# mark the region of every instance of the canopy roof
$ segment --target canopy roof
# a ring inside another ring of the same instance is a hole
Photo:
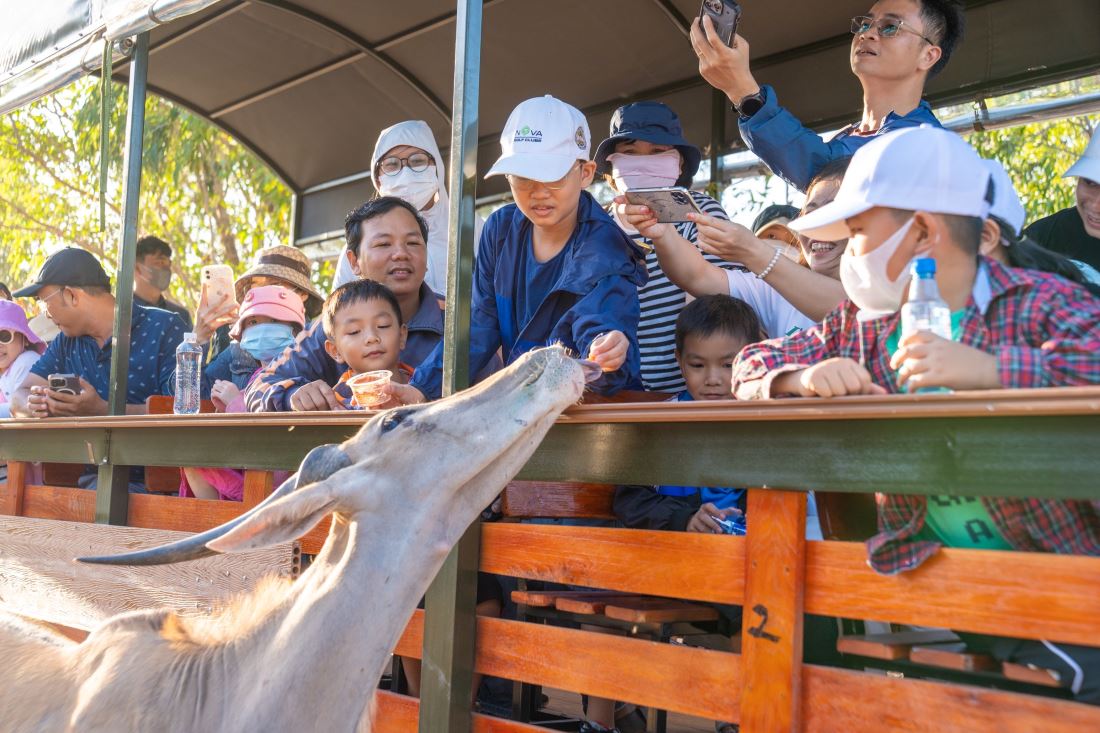
[[[372,194],[366,168],[379,130],[404,119],[425,119],[445,150],[450,139],[449,114],[453,83],[454,3],[443,0],[408,2],[349,0],[61,0],[50,17],[0,34],[0,107],[0,112],[50,90],[73,75],[71,61],[62,69],[61,52],[104,30],[113,38],[152,26],[149,88],[215,122],[263,158],[299,196],[300,240],[338,228],[345,212]],[[512,107],[525,98],[549,92],[585,110],[597,142],[606,132],[611,112],[622,103],[643,98],[664,100],[680,113],[687,137],[706,149],[711,141],[712,93],[700,76],[685,33],[690,19],[697,13],[700,0],[485,0],[482,46],[479,167],[486,171],[499,150],[497,137]],[[958,102],[1084,74],[1100,68],[1100,6],[1095,0],[1059,0],[1039,6],[1030,0],[969,0],[967,38],[947,68],[928,90],[933,103]],[[848,18],[868,10],[869,0],[744,0],[743,33],[752,43],[753,70],[761,82],[774,84],[784,105],[815,130],[833,129],[857,117],[861,107],[860,88],[848,71]],[[722,153],[742,146],[732,115],[727,115],[720,139]],[[80,74],[98,66],[97,53],[84,47]],[[502,183],[492,180],[479,186],[479,194],[495,192]],[[126,63],[117,63],[116,77],[125,82]]]

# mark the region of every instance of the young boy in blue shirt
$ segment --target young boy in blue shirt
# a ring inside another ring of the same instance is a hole
[[[477,374],[500,348],[506,365],[531,349],[558,342],[599,364],[605,373],[589,386],[600,394],[640,388],[640,358],[636,335],[639,316],[638,287],[646,282],[644,254],[621,230],[585,189],[592,182],[596,165],[589,160],[591,140],[587,121],[577,109],[549,95],[522,102],[512,113],[501,135],[502,154],[487,176],[506,175],[515,201],[492,214],[484,226],[475,265],[471,323],[470,372]],[[442,342],[416,369],[411,385],[391,385],[392,393],[407,403],[441,396],[443,351]]]
[[[756,313],[744,301],[725,295],[706,295],[690,302],[677,318],[675,335],[676,355],[686,386],[674,399],[679,402],[690,401],[731,400],[732,364],[743,347],[766,338]],[[726,530],[715,520],[739,519],[744,509],[745,493],[743,489],[674,486],[619,486],[614,501],[614,513],[627,527],[722,534]]]

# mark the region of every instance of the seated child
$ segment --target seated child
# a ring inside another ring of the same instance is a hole
[[[1100,302],[1083,287],[1053,274],[1009,267],[979,255],[983,223],[994,197],[989,171],[963,139],[945,130],[921,127],[882,135],[856,153],[835,201],[791,223],[791,228],[805,235],[827,239],[849,236],[839,273],[849,299],[817,326],[796,335],[751,346],[739,355],[734,367],[734,390],[739,399],[787,396],[834,397],[939,388],[963,390],[1084,385],[1100,383]],[[869,565],[878,572],[891,575],[914,570],[943,546],[1100,556],[1100,513],[1091,502],[1038,498],[984,498],[974,501],[889,493],[877,497],[879,533],[867,542]],[[1075,645],[1001,639],[989,641],[985,648],[1000,660],[1035,664],[1060,671],[1078,701],[1100,704],[1100,651]],[[951,310],[951,340],[926,332],[901,335],[898,311],[906,294],[910,263],[917,257],[933,257],[940,294]]]
[[[676,321],[675,338],[676,357],[687,388],[675,397],[674,401],[733,400],[731,391],[732,365],[736,356],[745,346],[763,340],[764,334],[756,313],[744,301],[725,295],[706,295],[691,302],[682,310]],[[619,486],[614,497],[614,511],[622,523],[628,527],[723,534],[724,530],[715,519],[740,518],[744,510],[745,494],[744,489],[671,486]]]
[[[381,394],[381,402],[365,405],[355,400],[348,381],[357,375],[383,370],[391,372],[390,382],[406,385],[413,368],[399,362],[400,353],[404,349],[408,334],[396,296],[389,288],[373,280],[361,279],[344,284],[332,292],[326,300],[323,309],[323,327],[326,334],[325,350],[337,363],[347,367],[334,389],[344,409],[384,409],[398,404],[391,396]]]
[[[512,113],[501,136],[502,154],[487,176],[506,175],[515,202],[494,212],[484,226],[475,264],[471,321],[470,373],[478,373],[500,349],[506,366],[530,350],[557,342],[599,364],[604,374],[588,387],[605,395],[623,389],[640,389],[640,355],[637,339],[639,316],[638,287],[646,282],[644,255],[585,189],[592,183],[596,164],[589,160],[591,141],[587,122],[579,110],[549,95],[524,101]],[[409,386],[391,385],[391,393],[406,403],[438,398],[442,389],[443,347],[441,342],[417,368]]]
[[[219,412],[248,412],[242,397],[246,387],[259,375],[270,360],[281,354],[303,328],[305,319],[303,300],[294,292],[277,284],[252,288],[241,303],[239,319],[230,332],[231,346],[223,351],[203,370],[203,392],[213,400]],[[228,468],[183,468],[180,496],[239,501],[243,499],[244,471]]]
[[[9,300],[0,300],[0,418],[11,417],[10,395],[20,387],[33,365],[45,349],[45,344],[30,328],[24,311],[18,304]]]

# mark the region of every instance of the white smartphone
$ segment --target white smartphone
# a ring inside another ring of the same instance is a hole
[[[656,214],[658,223],[676,223],[689,221],[687,214],[692,213],[704,214],[696,203],[688,189],[680,187],[662,187],[660,188],[641,188],[627,190],[624,195],[630,204],[647,206]]]
[[[201,274],[201,298],[203,303],[221,303],[229,301],[236,302],[233,271],[229,265],[211,265],[202,267]]]

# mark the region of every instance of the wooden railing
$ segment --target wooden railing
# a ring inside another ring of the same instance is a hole
[[[689,600],[742,605],[746,608],[740,655],[502,619],[478,618],[477,672],[714,719],[741,721],[743,731],[1100,731],[1100,709],[1058,699],[959,684],[894,677],[802,663],[804,614],[884,621],[1003,636],[1088,645],[1100,638],[1100,558],[953,549],[943,550],[915,571],[887,577],[871,571],[862,543],[805,541],[805,490],[1100,499],[1100,389],[1058,390],[740,404],[596,405],[568,410],[521,475],[527,479],[761,487],[750,489],[746,538],[665,532],[502,523],[487,524],[482,529],[481,569],[502,575]],[[262,415],[49,421],[0,423],[0,458],[84,461],[108,459],[123,464],[217,465],[270,469],[293,467],[310,447],[346,437],[362,423],[363,415],[323,416]],[[133,526],[199,531],[227,520],[271,488],[252,489],[245,504],[132,495],[128,519]],[[89,522],[94,501],[91,491],[26,485],[18,462],[0,490],[0,513]],[[414,731],[417,701],[379,692],[378,731]],[[433,621],[417,611],[396,651],[419,658],[424,625]],[[473,728],[482,731],[533,731],[533,726],[477,716]],[[305,551],[316,551],[321,529],[304,538]]]

